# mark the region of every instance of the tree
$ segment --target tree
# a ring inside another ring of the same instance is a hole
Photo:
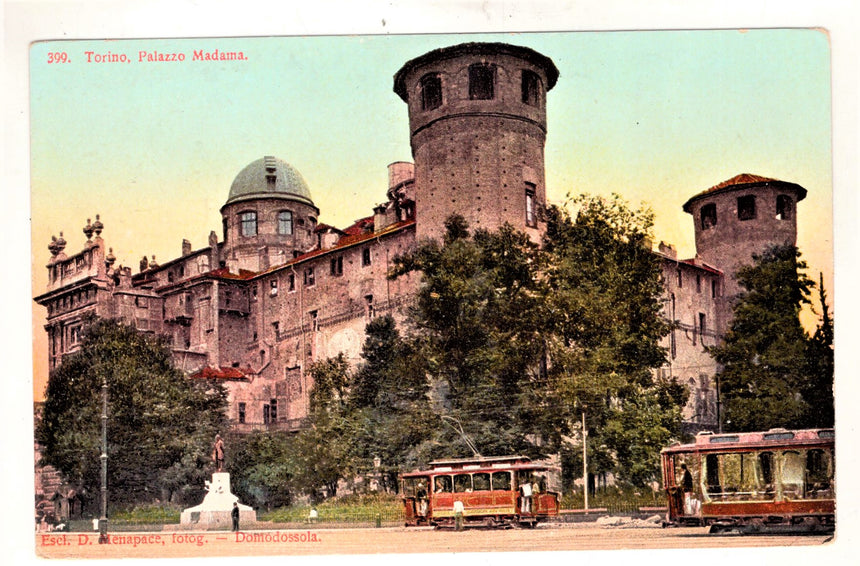
[[[244,502],[254,507],[263,507],[267,509],[288,505],[292,502],[293,486],[293,477],[295,473],[295,445],[292,435],[286,432],[262,432],[256,431],[246,435],[231,435],[229,442],[231,448],[227,454],[226,466],[231,475],[231,481],[235,494]]]
[[[823,282],[823,274],[820,274],[819,287],[819,300],[821,307],[821,319],[807,346],[807,374],[809,378],[807,386],[802,393],[810,406],[809,417],[803,426],[818,428],[825,427],[833,427],[835,419],[833,386],[834,374],[834,354],[833,343],[834,333],[833,320],[827,302],[827,297]]]
[[[332,497],[336,495],[339,481],[346,476],[352,465],[348,460],[350,437],[347,416],[347,396],[349,381],[349,364],[343,354],[316,362],[308,370],[314,382],[310,392],[310,428],[304,430],[295,438],[294,455],[296,466],[294,478],[296,485],[315,500],[319,500],[325,495]]]
[[[383,316],[374,319],[366,325],[366,337],[361,354],[364,361],[353,374],[348,398],[349,412],[348,417],[354,437],[351,446],[351,459],[359,472],[379,474],[384,489],[394,491],[398,490],[398,473],[419,464],[423,444],[429,439],[431,430],[439,424],[429,405],[426,367],[422,353],[415,343],[402,339],[392,316]]]
[[[542,304],[547,292],[540,277],[542,257],[540,250],[526,235],[505,224],[496,232],[478,230],[472,235],[462,217],[453,216],[447,220],[443,242],[426,241],[411,253],[395,258],[394,277],[413,271],[422,272],[422,282],[410,320],[413,336],[423,336],[422,347],[432,388],[440,402],[437,411],[458,421],[484,454],[526,453],[534,456],[544,453],[548,444],[559,439],[565,420],[549,410],[553,392],[545,378],[545,340],[542,334]],[[439,450],[446,456],[471,455],[469,448],[452,430],[438,421],[435,427]]]
[[[722,367],[719,374],[726,430],[737,431],[764,430],[774,427],[796,428],[809,422],[813,408],[810,403],[809,338],[801,324],[799,315],[803,305],[809,303],[809,295],[814,283],[802,272],[807,267],[795,245],[773,246],[760,255],[753,255],[753,264],[739,269],[735,277],[743,290],[734,303],[731,326],[722,344],[712,348],[711,352]]]
[[[42,417],[36,432],[38,441],[43,447],[42,463],[55,467],[71,482],[79,485],[94,501],[100,485],[101,397],[102,380],[106,380],[108,388],[108,482],[112,501],[145,502],[158,498],[171,499],[197,498],[201,492],[210,461],[209,452],[213,437],[225,427],[226,392],[219,384],[191,380],[173,366],[171,352],[163,340],[116,321],[104,319],[88,319],[84,324],[80,349],[66,357],[50,375]]]
[[[570,453],[571,434],[585,409],[593,443],[600,450],[593,462],[613,462],[615,474],[642,484],[658,476],[659,449],[678,434],[687,390],[675,382],[654,380],[653,370],[664,363],[665,353],[658,343],[670,328],[662,317],[662,287],[660,263],[645,243],[651,226],[651,213],[632,210],[619,198],[582,197],[570,203],[580,208],[575,218],[563,208],[551,207],[547,214],[547,233],[541,248],[508,224],[493,232],[478,230],[472,234],[460,216],[448,218],[443,242],[424,242],[414,252],[395,259],[394,276],[411,271],[422,272],[422,284],[410,319],[416,333],[426,337],[425,349],[429,376],[443,400],[440,411],[457,419],[484,454],[522,453],[537,457],[560,451]],[[435,434],[446,456],[469,455],[467,447],[446,427]]]
[[[560,406],[567,408],[571,422],[586,413],[591,462],[597,464],[613,462],[612,471],[620,478],[642,486],[658,477],[659,450],[680,433],[681,409],[687,398],[687,389],[675,381],[656,379],[653,370],[663,365],[666,355],[658,342],[670,330],[662,315],[662,276],[660,263],[647,245],[654,217],[648,209],[633,210],[617,194],[608,199],[583,195],[569,202],[569,207],[577,210],[574,217],[567,208],[549,207],[544,248],[547,255],[547,282],[552,291],[546,298],[547,335],[551,337],[549,379],[559,387]],[[594,466],[592,471],[610,471]]]

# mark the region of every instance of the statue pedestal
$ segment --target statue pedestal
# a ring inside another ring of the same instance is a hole
[[[213,473],[212,482],[208,482],[208,491],[202,503],[194,507],[188,508],[182,511],[180,524],[184,526],[205,528],[218,527],[232,527],[232,516],[233,502],[238,502],[238,498],[231,493],[229,473]],[[256,521],[256,511],[251,507],[240,503],[238,506],[240,511],[240,528]]]

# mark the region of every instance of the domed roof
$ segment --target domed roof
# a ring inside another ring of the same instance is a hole
[[[271,156],[267,156],[251,163],[238,174],[232,184],[228,198],[225,205],[241,201],[260,198],[278,198],[297,201],[314,206],[308,186],[299,171],[283,160]]]

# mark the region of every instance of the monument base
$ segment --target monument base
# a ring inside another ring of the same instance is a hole
[[[231,492],[229,474],[221,472],[213,474],[211,482],[207,482],[207,493],[202,503],[196,506],[185,509],[181,514],[180,525],[187,527],[211,528],[216,527],[232,527],[232,514],[233,504],[239,501]],[[256,511],[251,507],[240,503],[238,506],[240,511],[240,527],[256,522]]]

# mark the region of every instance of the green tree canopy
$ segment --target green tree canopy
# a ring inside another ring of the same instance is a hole
[[[215,433],[224,430],[225,391],[220,385],[205,381],[192,381],[173,366],[171,352],[163,340],[116,321],[104,319],[90,319],[84,324],[80,349],[66,356],[50,376],[41,420],[35,434],[43,449],[43,463],[53,466],[94,499],[99,492],[101,440],[102,382],[106,381],[108,388],[108,483],[112,500],[128,502],[151,501],[156,498],[197,499],[211,463],[210,450]]]
[[[763,254],[753,256],[753,264],[740,269],[735,276],[743,291],[734,303],[732,323],[723,343],[710,350],[722,368],[719,374],[724,414],[724,429],[734,431],[764,430],[774,427],[796,428],[811,423],[811,416],[817,409],[810,403],[809,338],[801,324],[799,315],[803,305],[809,303],[809,295],[814,283],[802,272],[807,267],[795,245],[769,247]]]
[[[649,245],[653,216],[650,210],[633,210],[617,195],[607,198],[583,195],[572,200],[567,207],[549,208],[544,248],[547,255],[547,282],[552,291],[547,297],[547,335],[552,336],[550,344],[550,379],[557,384],[562,405],[568,412],[571,423],[585,411],[594,471],[612,471],[620,478],[641,485],[658,478],[660,449],[680,434],[681,410],[687,398],[688,390],[675,381],[656,379],[653,371],[665,363],[665,351],[658,344],[670,329],[662,314],[663,289],[661,265]],[[612,461],[611,469],[597,467]]]

